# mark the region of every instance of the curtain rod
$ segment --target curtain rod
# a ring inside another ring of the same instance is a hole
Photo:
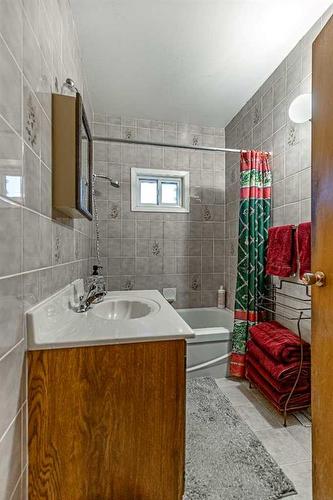
[[[179,145],[167,143],[163,143],[146,141],[142,141],[131,139],[124,139],[96,136],[92,138],[94,142],[114,142],[126,144],[135,144],[139,145],[152,146],[185,149],[204,151],[220,152],[229,153],[240,153],[244,151],[244,150],[228,148],[222,148],[206,146],[183,145]],[[271,154],[272,153],[266,153]]]

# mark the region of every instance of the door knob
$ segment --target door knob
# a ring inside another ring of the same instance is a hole
[[[302,281],[305,285],[310,286],[315,285],[320,287],[325,285],[326,281],[326,277],[324,273],[320,271],[318,271],[314,273],[308,272],[310,273],[304,273],[303,278],[302,276]]]

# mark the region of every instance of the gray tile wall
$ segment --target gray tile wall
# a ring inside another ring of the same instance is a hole
[[[100,216],[101,249],[104,272],[108,279],[109,289],[160,289],[167,287],[177,287],[177,307],[216,306],[218,286],[225,280],[224,245],[224,153],[216,153],[143,146],[98,143],[95,147],[95,172],[108,175],[121,181],[121,187],[118,191],[104,181],[97,181],[98,208]],[[130,212],[130,168],[135,167],[190,170],[190,185],[191,205],[189,214]],[[94,114],[94,134],[98,135],[149,140],[179,144],[193,144],[193,140],[202,145],[224,147],[224,130],[185,124],[136,119],[126,119]]]
[[[315,24],[283,61],[280,65],[226,127],[226,146],[247,149],[253,148],[272,152],[273,194],[272,225],[295,224],[311,220],[311,123],[295,124],[289,120],[288,111],[290,103],[300,94],[311,92],[311,78],[312,42],[333,12],[332,6]],[[228,153],[226,157],[226,284],[228,292],[228,307],[233,308],[236,281],[239,195],[239,157]],[[295,285],[293,293],[297,294]]]
[[[68,0],[0,0],[0,232],[0,500],[27,498],[26,485],[27,452],[26,447],[26,388],[25,359],[26,339],[23,312],[33,304],[46,297],[75,278],[86,274],[90,247],[90,224],[84,220],[72,222],[53,218],[51,210],[51,92],[60,90],[61,84],[67,76],[72,77],[83,91],[87,112],[92,116],[84,85],[77,38]]]

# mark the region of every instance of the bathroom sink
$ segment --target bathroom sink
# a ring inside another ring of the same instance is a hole
[[[100,345],[163,340],[175,340],[194,337],[193,331],[157,290],[147,290],[113,291],[107,292],[103,302],[95,304],[84,313],[76,313],[79,299],[84,293],[84,285],[83,280],[79,279],[70,284],[47,299],[34,306],[26,313],[27,319],[27,326],[28,346],[29,350]]]
[[[126,321],[140,318],[154,314],[160,310],[160,306],[157,302],[139,297],[117,297],[103,301],[105,302],[94,305],[91,312],[98,317],[109,320],[121,320]]]

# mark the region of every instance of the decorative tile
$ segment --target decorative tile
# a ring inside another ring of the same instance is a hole
[[[35,98],[32,93],[27,90],[25,102],[24,125],[24,130],[25,140],[38,155],[40,154],[40,111],[39,106]]]
[[[205,221],[209,221],[212,220],[212,215],[210,210],[207,205],[204,205],[203,208],[203,218]]]
[[[124,138],[128,140],[134,139],[135,135],[135,133],[133,129],[132,129],[129,128],[124,130]]]
[[[200,290],[201,286],[200,277],[199,275],[193,275],[191,281],[191,289],[197,291],[195,290]]]
[[[289,146],[293,146],[296,144],[297,138],[296,131],[296,127],[291,125],[288,130],[288,135],[287,142]]]
[[[128,280],[127,278],[123,284],[122,289],[127,290],[133,290],[135,283],[134,279],[132,279],[128,278]]]
[[[61,263],[61,242],[60,231],[59,227],[56,227],[54,231],[54,240],[53,244],[54,248],[53,253],[53,263],[56,265],[60,263]]]
[[[111,219],[115,219],[119,217],[120,213],[119,211],[119,207],[117,205],[113,205],[112,207],[111,205],[110,215]]]
[[[160,244],[159,242],[155,240],[153,243],[152,248],[152,255],[156,256],[160,255],[161,251]]]

